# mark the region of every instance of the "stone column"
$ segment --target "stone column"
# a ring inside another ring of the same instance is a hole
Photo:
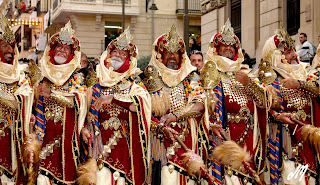
[[[312,20],[313,26],[312,24],[313,30],[312,29],[313,33],[313,37],[314,36],[313,40],[312,40],[314,45],[317,46],[319,45],[318,38],[320,35],[320,11],[319,11],[315,8],[319,8],[320,6],[320,1],[318,0],[313,0],[312,11],[311,9],[313,17]]]
[[[256,19],[260,18],[256,16],[256,12],[257,2],[254,0],[249,0],[245,1],[241,1],[241,41],[242,47],[251,58],[255,58],[256,40],[257,36],[259,38],[256,34]]]

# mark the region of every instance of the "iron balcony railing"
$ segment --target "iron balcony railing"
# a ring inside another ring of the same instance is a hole
[[[188,13],[191,14],[200,14],[201,16],[201,9],[200,0],[188,0]],[[177,2],[177,8],[176,13],[179,14],[183,14],[184,12],[184,1],[186,0],[176,0]]]
[[[122,0],[103,0],[103,3],[116,4],[122,4]],[[95,2],[98,0],[71,0],[69,1],[80,2],[92,2],[90,3]],[[54,0],[53,5],[53,9],[55,9],[58,5],[60,0]],[[125,4],[131,4],[131,0],[125,0]]]
[[[103,0],[104,3],[109,3],[118,4],[122,4],[122,0]],[[130,4],[131,2],[131,0],[125,0],[125,4]]]

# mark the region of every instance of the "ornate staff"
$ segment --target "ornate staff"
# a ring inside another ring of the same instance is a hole
[[[201,157],[189,149],[181,140],[178,135],[178,134],[173,133],[174,139],[175,140],[178,142],[185,151],[187,153],[185,153],[181,155],[185,157],[183,160],[183,162],[186,168],[189,175],[192,175],[201,176],[208,180],[208,183],[211,185],[215,184],[215,180],[214,179],[210,174],[209,170],[207,170]]]
[[[88,139],[88,156],[89,158],[86,163],[81,166],[77,169],[77,176],[78,174],[77,183],[80,185],[95,185],[96,180],[97,162],[92,156],[92,136],[90,133],[90,137]]]
[[[315,149],[318,154],[320,154],[320,128],[318,128],[312,125],[305,124],[298,120],[294,119],[292,119],[292,121],[301,126],[301,132],[302,140],[305,142],[309,142]]]

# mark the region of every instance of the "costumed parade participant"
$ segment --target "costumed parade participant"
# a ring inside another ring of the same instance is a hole
[[[92,92],[89,90],[91,106],[88,116],[89,122],[94,134],[93,145],[93,158],[98,160],[98,169],[96,175],[96,182],[91,182],[97,185],[108,184],[112,185],[139,184],[147,184],[149,179],[148,177],[149,173],[148,169],[149,159],[148,149],[149,141],[149,131],[151,116],[151,107],[150,96],[141,82],[135,79],[142,72],[137,66],[138,49],[132,41],[129,28],[127,28],[119,37],[110,42],[106,50],[100,58],[100,63],[97,67],[97,74],[98,82],[92,88]],[[79,184],[82,184],[80,178]],[[88,127],[84,129],[90,130]]]
[[[314,146],[317,141],[313,140],[315,137],[315,131],[319,125],[315,120],[318,120],[319,106],[315,98],[318,94],[318,85],[315,81],[307,80],[307,73],[304,64],[300,62],[297,54],[294,50],[294,42],[285,29],[281,28],[276,30],[275,35],[269,38],[266,42],[264,46],[262,55],[263,59],[260,64],[259,69],[259,78],[262,83],[270,86],[266,87],[272,96],[269,100],[271,101],[270,119],[269,128],[270,128],[269,141],[270,184],[279,184],[280,175],[284,184],[315,184],[318,178],[319,163],[318,156],[314,149],[320,147]],[[305,174],[300,177],[291,175],[303,164]],[[312,127],[313,131],[308,130]]]
[[[203,116],[205,112],[203,89],[195,67],[192,66],[185,50],[185,44],[178,34],[174,24],[169,31],[158,38],[153,45],[151,61],[144,71],[145,76],[144,83],[152,97],[152,118],[151,131],[153,132],[152,143],[152,156],[154,160],[153,176],[152,180],[153,184],[162,184],[181,185],[188,184],[207,183],[202,177],[204,173],[200,174],[199,165],[204,169],[207,163],[208,149],[208,135],[209,125]],[[186,163],[186,161],[195,162],[197,167],[193,168],[191,164]]]
[[[86,87],[83,83],[84,78],[82,73],[76,71],[81,68],[80,63],[81,53],[79,40],[75,37],[74,32],[69,21],[60,31],[52,36],[40,62],[43,79],[37,88],[36,103],[36,118],[35,129],[39,139],[42,144],[42,149],[40,153],[40,171],[37,180],[37,185],[62,184],[74,184],[76,179],[76,170],[79,164],[79,135],[84,122],[87,110],[85,93]]]
[[[0,94],[1,92],[0,101],[0,171],[1,175],[0,184],[14,184],[18,173],[27,173],[27,166],[23,166],[23,162],[22,158],[23,152],[21,149],[26,137],[30,134],[30,122],[33,98],[33,92],[30,78],[22,70],[22,68],[18,62],[19,53],[15,42],[15,38],[10,28],[5,16],[1,14],[0,17]]]
[[[265,94],[264,89],[249,78],[247,74],[249,70],[247,65],[242,65],[243,57],[238,37],[234,33],[229,20],[228,20],[218,33],[211,38],[206,57],[206,63],[201,72],[202,81],[208,95],[214,92],[217,100],[213,99],[207,103],[216,105],[214,109],[209,109],[210,119],[212,123],[211,127],[214,134],[212,141],[214,152],[213,174],[218,184],[223,184],[223,180],[227,184],[242,184],[263,183],[259,176],[263,173],[264,168],[265,152],[266,143],[265,138],[266,111],[265,106]],[[216,150],[218,145],[222,146],[230,142],[232,147],[227,150]],[[222,166],[217,160],[225,164],[224,174],[222,174]],[[240,159],[231,155],[239,153],[238,152],[242,153]],[[220,139],[234,141],[221,143]],[[230,163],[230,161],[238,162],[238,165]],[[240,164],[244,161],[248,162],[245,164]],[[224,130],[227,132],[226,136]]]

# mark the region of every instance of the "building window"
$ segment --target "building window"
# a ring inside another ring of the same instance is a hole
[[[300,0],[287,0],[287,30],[290,35],[294,35],[298,33],[298,29],[300,28]]]
[[[122,23],[120,22],[105,22],[105,49],[106,49],[108,45],[111,41],[119,36],[122,32],[122,26],[121,28]]]
[[[241,0],[231,0],[231,26],[233,27],[235,35],[239,38],[240,42],[241,40]]]

